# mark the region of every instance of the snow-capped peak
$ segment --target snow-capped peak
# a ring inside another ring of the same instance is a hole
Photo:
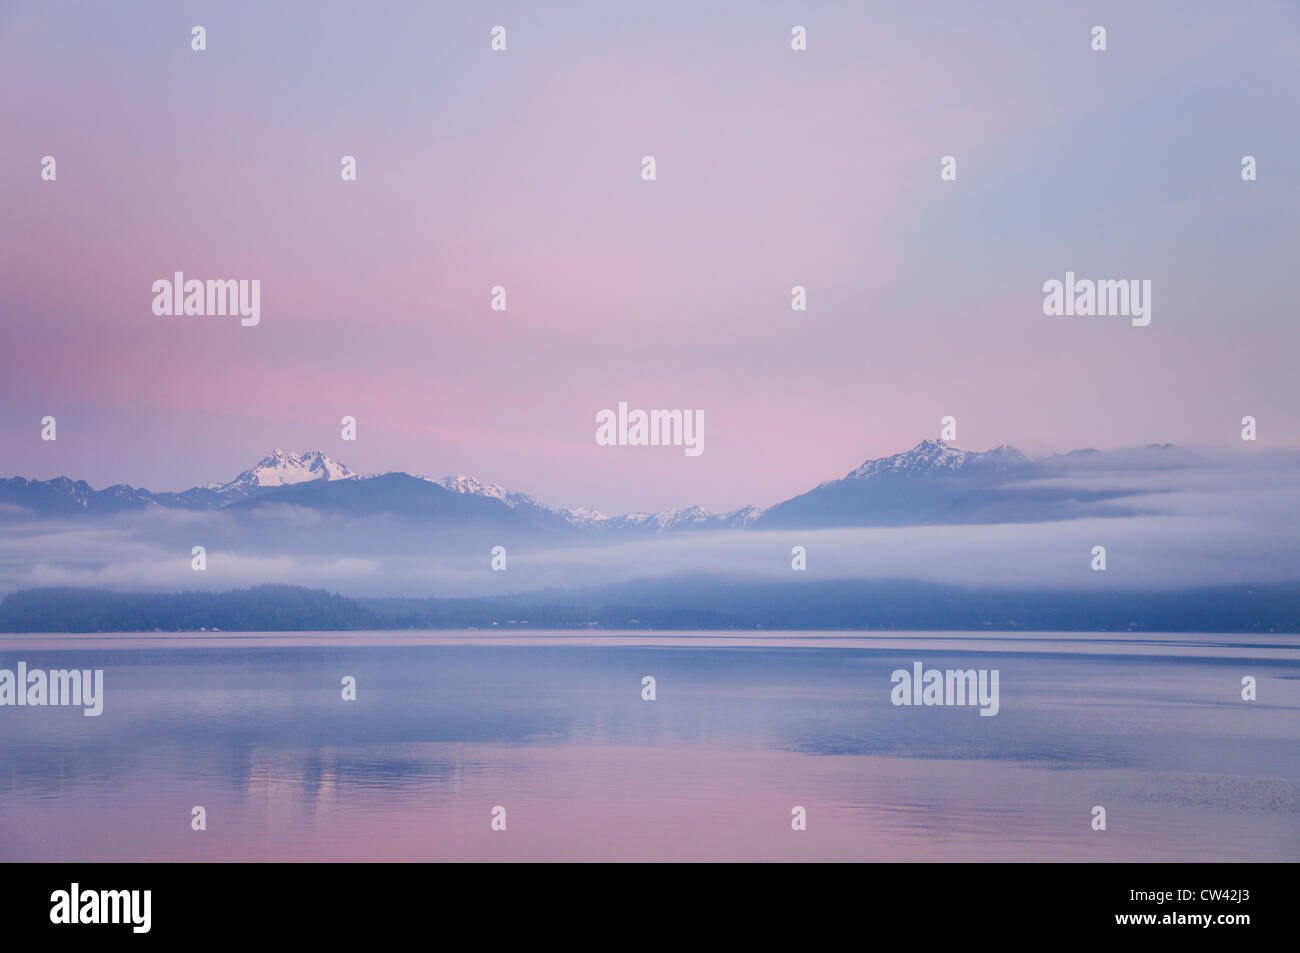
[[[307,451],[300,455],[277,448],[251,468],[245,471],[228,483],[220,485],[217,489],[222,492],[237,491],[250,491],[257,488],[282,486],[318,480],[343,480],[357,477],[350,469],[319,451]]]
[[[861,480],[883,475],[912,476],[937,473],[953,473],[973,465],[1013,465],[1025,462],[1024,456],[1015,448],[1005,444],[984,452],[965,451],[936,440],[925,440],[910,450],[886,457],[869,460],[846,475],[845,479]]]

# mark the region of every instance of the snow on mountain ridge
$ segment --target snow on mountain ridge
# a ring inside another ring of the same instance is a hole
[[[511,491],[497,484],[482,482],[471,476],[459,473],[454,476],[435,478],[419,473],[418,477],[441,487],[451,492],[469,495],[481,496],[500,500],[513,508],[523,503],[549,509],[527,494]]]
[[[560,508],[547,506],[528,494],[509,490],[495,483],[486,483],[466,474],[459,473],[454,476],[435,478],[422,474],[418,477],[455,493],[480,496],[499,500],[513,509],[521,505],[534,507],[553,514],[574,526],[583,527],[607,524],[611,517],[588,507]]]
[[[1018,449],[1006,444],[981,452],[963,450],[938,440],[925,440],[910,450],[885,457],[868,460],[847,474],[843,479],[864,480],[883,475],[900,476],[916,476],[940,473],[955,473],[968,467],[991,464],[1017,465],[1028,461]],[[823,486],[840,481],[827,481]]]
[[[510,491],[496,483],[486,483],[462,473],[452,476],[433,478],[422,474],[418,477],[453,492],[497,499],[513,508],[525,504],[555,514],[571,525],[579,527],[654,527],[657,532],[687,526],[698,526],[710,523],[743,526],[757,518],[763,509],[751,505],[726,514],[714,514],[705,507],[694,505],[657,513],[635,512],[613,517],[587,507],[568,508],[547,506],[528,494]]]
[[[585,523],[591,523],[607,521],[611,518],[600,511],[585,507],[576,507],[578,508],[568,509],[562,511],[570,521],[576,525],[581,525]]]

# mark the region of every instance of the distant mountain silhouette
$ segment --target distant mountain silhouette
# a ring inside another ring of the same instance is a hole
[[[0,502],[45,517],[105,516],[157,508],[227,511],[246,514],[268,505],[294,506],[357,519],[387,514],[430,526],[501,530],[530,535],[547,534],[560,539],[621,538],[687,531],[759,528],[771,529],[1047,521],[1087,516],[1122,516],[1143,513],[1142,496],[1155,491],[1100,487],[1085,489],[1060,482],[1060,477],[1128,471],[1159,472],[1198,464],[1196,456],[1169,444],[1107,452],[1088,449],[1032,461],[1006,444],[983,453],[963,450],[929,439],[904,453],[868,460],[841,479],[829,481],[765,510],[754,505],[718,515],[696,505],[661,513],[637,512],[612,517],[587,508],[550,508],[528,495],[460,475],[435,479],[398,472],[361,476],[317,450],[299,455],[278,449],[232,480],[175,492],[153,492],[121,484],[99,490],[65,477],[40,482],[16,477],[0,480]]]

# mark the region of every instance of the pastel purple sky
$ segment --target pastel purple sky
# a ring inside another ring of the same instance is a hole
[[[1239,418],[1257,416],[1261,448],[1300,445],[1294,279],[1300,224],[1300,8],[1291,3],[1089,3],[1081,13],[1053,3],[890,3],[520,4],[3,3],[0,12],[0,474],[174,488],[230,478],[274,447],[321,449],[359,471],[468,472],[561,505],[592,505],[608,511],[772,503],[937,433],[942,415],[958,417],[958,445],[978,449],[1009,441],[1030,453],[1164,441],[1242,451]],[[594,414],[618,403],[704,410],[706,451],[596,447]],[[1043,316],[1041,285],[1070,269],[1083,277],[1152,279],[1153,322]],[[194,278],[260,278],[263,321],[153,315],[151,283],[180,269]],[[1259,181],[1240,181],[1241,155],[1258,157]],[[808,286],[809,311],[789,310],[793,284]],[[357,156],[358,182],[340,181],[340,156]],[[489,29],[507,26],[508,52],[489,51]],[[940,182],[939,158],[957,156],[958,181]],[[1107,26],[1109,51],[1090,52],[1092,25]],[[792,25],[808,27],[808,52],[790,51]],[[41,442],[39,419],[56,415],[60,439]],[[489,290],[508,287],[509,311],[491,312]],[[359,419],[359,441],[340,440],[342,415]],[[657,157],[658,182],[640,181],[643,154]],[[192,25],[207,28],[208,51],[190,51]],[[57,183],[39,178],[45,154],[58,159]]]

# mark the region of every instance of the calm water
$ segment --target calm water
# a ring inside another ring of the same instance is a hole
[[[1294,636],[1079,636],[1055,634],[918,635],[665,633],[497,635],[443,632],[176,636],[9,636],[0,641],[0,668],[103,668],[104,714],[88,719],[78,708],[0,708],[0,860],[834,859],[839,860],[1300,860],[1300,641]],[[918,661],[928,667],[999,669],[1000,714],[985,718],[972,707],[894,707],[890,673]],[[1258,701],[1240,700],[1242,675],[1258,681]],[[1092,806],[1106,806],[1107,831],[1090,830]],[[207,831],[190,830],[192,806],[206,807]],[[793,805],[807,808],[807,831],[791,831]],[[658,700],[641,701],[643,675],[655,676]],[[506,807],[507,831],[491,831],[491,810]],[[357,700],[342,701],[340,680],[357,678]]]

